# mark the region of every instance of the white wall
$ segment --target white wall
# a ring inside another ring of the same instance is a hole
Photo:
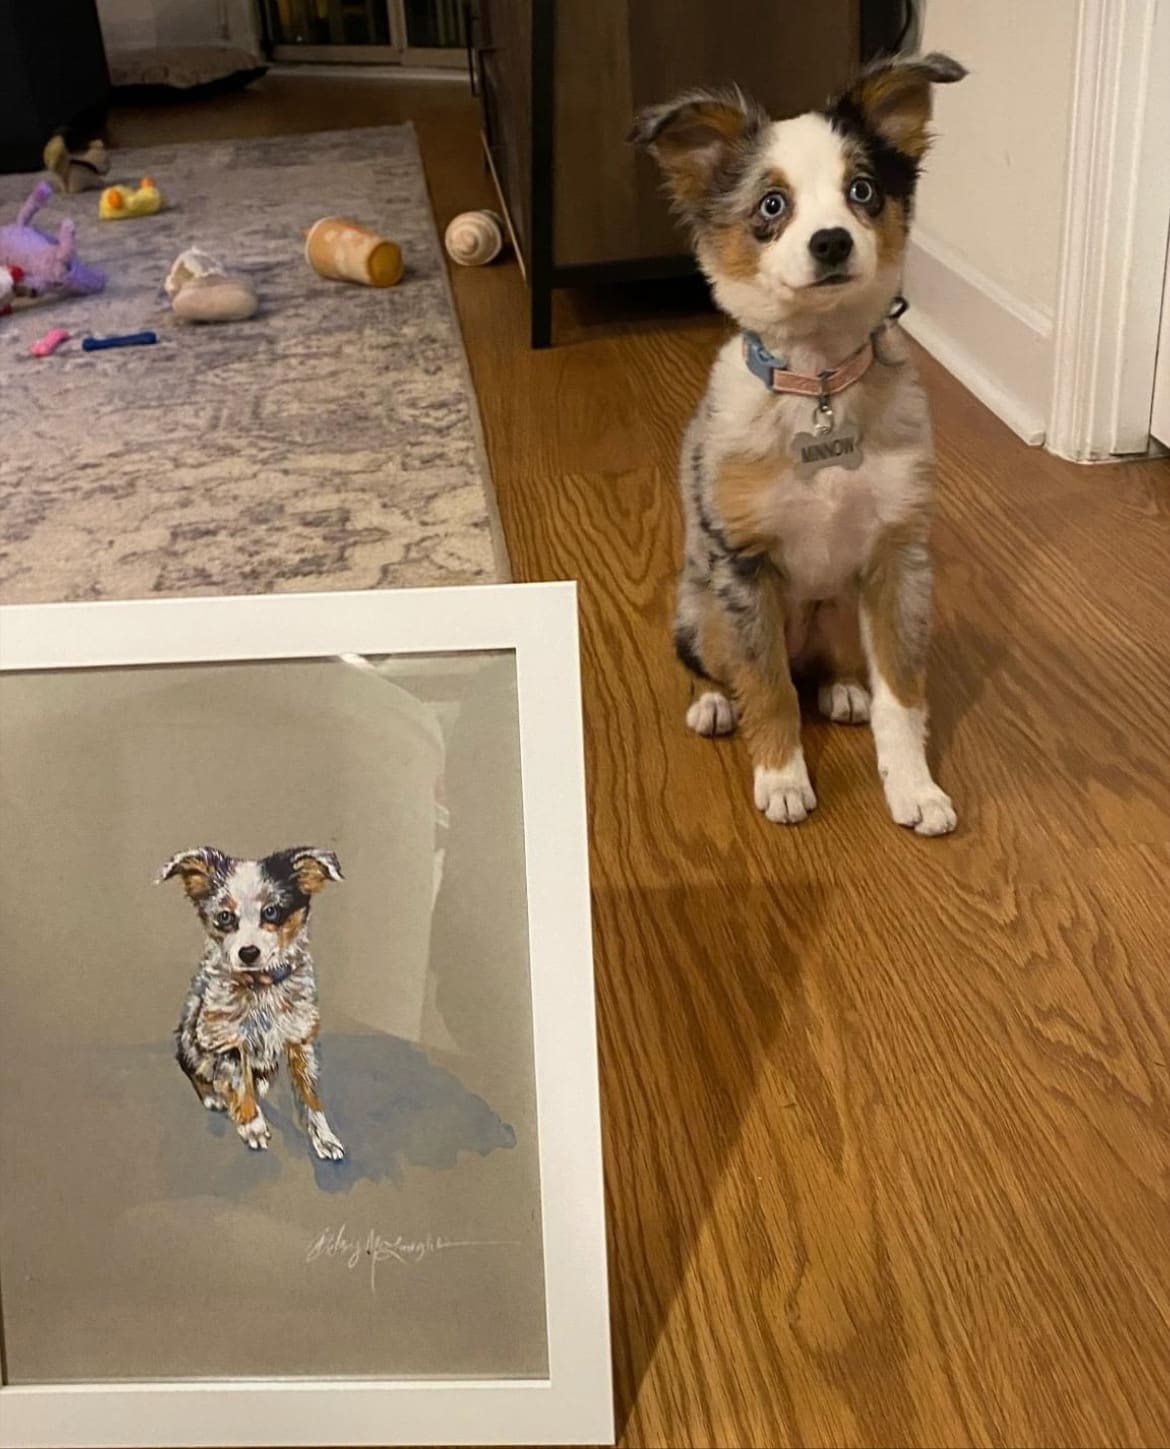
[[[154,46],[156,42],[156,25],[153,0],[96,0],[105,48],[110,52]]]
[[[906,324],[963,381],[1029,442],[1043,442],[1051,394],[1053,316],[1058,289],[1066,163],[1078,6],[1070,0],[926,0],[920,48],[948,52],[969,68],[966,80],[935,89],[935,142],[921,186],[906,283],[913,307]]]
[[[248,0],[153,0],[158,22],[159,45],[207,44],[225,41],[247,47],[252,45],[254,37],[253,7]]]
[[[922,49],[948,52],[967,66],[971,74],[960,84],[935,88],[937,143],[920,191],[919,225],[1025,304],[1051,311],[1055,306],[1077,6],[1070,0],[928,0]]]
[[[107,49],[112,51],[180,45],[230,43],[253,51],[258,45],[257,28],[252,0],[98,0],[98,10]]]

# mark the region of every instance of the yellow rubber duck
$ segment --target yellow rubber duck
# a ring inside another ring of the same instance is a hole
[[[151,215],[161,210],[166,202],[150,177],[143,177],[137,189],[121,185],[111,186],[102,191],[99,203],[99,218],[104,219],[126,219]]]

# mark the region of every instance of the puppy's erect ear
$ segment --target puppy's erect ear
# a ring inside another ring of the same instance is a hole
[[[296,847],[283,854],[290,861],[300,889],[308,896],[318,891],[329,881],[341,881],[343,877],[337,856],[333,852],[312,847]]]
[[[736,88],[721,90],[697,90],[683,94],[670,103],[641,110],[628,139],[651,154],[660,165],[671,196],[682,211],[693,219],[701,212],[705,201],[735,175],[735,164],[769,120],[765,112]]]
[[[205,846],[180,852],[171,858],[156,875],[154,884],[160,884],[176,875],[180,875],[186,893],[191,900],[197,903],[210,893],[214,876],[222,874],[229,858],[222,852],[212,847]]]
[[[868,66],[849,90],[832,104],[830,111],[847,109],[855,111],[867,128],[892,147],[918,161],[925,155],[931,139],[928,127],[932,112],[931,85],[938,83],[951,83],[961,80],[968,73],[962,64],[938,52],[920,56],[898,56],[881,59]]]

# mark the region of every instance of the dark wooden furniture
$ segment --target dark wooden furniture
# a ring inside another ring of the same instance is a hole
[[[95,0],[0,0],[0,172],[40,170],[45,142],[59,129],[82,146],[99,134],[104,124],[109,92],[109,77]]]
[[[902,0],[560,0],[479,0],[469,59],[474,83],[482,98],[484,145],[531,294],[531,341],[538,348],[551,341],[551,292],[556,287],[602,280],[637,280],[681,275],[694,271],[685,236],[670,215],[652,161],[634,151],[625,138],[637,109],[691,86],[736,81],[776,114],[791,114],[821,103],[845,82],[861,60],[897,46],[904,25]]]

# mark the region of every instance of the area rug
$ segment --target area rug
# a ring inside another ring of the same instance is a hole
[[[108,272],[107,290],[99,296],[21,304],[0,322],[0,599],[7,603],[177,595],[422,586],[499,581],[508,577],[472,392],[413,130],[394,127],[114,152],[111,181],[152,177],[171,204],[156,217],[99,222],[96,192],[52,200],[36,221],[53,234],[66,214],[75,218],[80,258]],[[401,244],[408,268],[398,287],[375,289],[320,279],[303,260],[304,231],[318,216],[351,215]],[[261,313],[247,322],[199,326],[174,320],[162,285],[172,260],[196,245],[249,277],[261,297]],[[85,353],[79,338],[143,331],[156,331],[157,345]],[[0,176],[0,218],[12,220],[36,177]],[[41,361],[28,355],[31,342],[56,326],[75,334],[64,350]]]

